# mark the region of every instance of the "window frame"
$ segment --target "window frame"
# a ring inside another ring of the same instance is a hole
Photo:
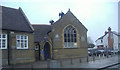
[[[0,49],[8,49],[7,48],[7,34],[0,34],[1,37],[0,38],[1,42],[0,40],[1,43],[0,44],[1,45]],[[3,40],[5,40],[5,47],[3,48]],[[3,38],[3,35],[5,35],[5,38]]]
[[[63,35],[64,37],[63,36],[64,40],[63,38],[64,42],[63,40],[64,44],[64,48],[78,48],[78,46],[77,41],[78,43],[77,38],[77,31],[75,27],[71,25],[67,26],[66,26],[63,31]],[[74,35],[75,35],[75,36],[74,37]]]
[[[27,35],[16,35],[16,44],[17,49],[28,49],[28,36]],[[18,41],[19,39],[19,47],[18,45]],[[23,43],[23,47],[21,47],[21,43],[22,45]],[[17,37],[19,36],[19,38],[18,40]],[[26,36],[26,39],[23,39],[25,38]],[[26,43],[26,48],[25,46]],[[21,42],[22,40],[22,43]],[[26,42],[25,43],[25,41],[26,41]],[[22,38],[22,37],[23,37],[23,38]]]

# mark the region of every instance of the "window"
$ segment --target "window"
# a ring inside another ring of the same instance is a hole
[[[16,35],[16,39],[17,43],[16,41],[17,49],[28,49],[28,36],[22,35]]]
[[[101,43],[103,43],[103,40],[101,38]]]
[[[0,34],[0,49],[7,49],[7,34]]]
[[[64,29],[64,48],[73,48],[77,47],[77,36],[76,29],[72,26],[71,25],[67,27]]]

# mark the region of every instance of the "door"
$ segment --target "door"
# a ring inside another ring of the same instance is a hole
[[[46,42],[44,46],[44,58],[45,60],[50,59],[50,46],[48,42]]]

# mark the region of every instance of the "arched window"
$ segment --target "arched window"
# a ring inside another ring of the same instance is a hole
[[[77,34],[76,29],[72,26],[71,25],[67,27],[64,29],[64,48],[73,48],[77,47]]]

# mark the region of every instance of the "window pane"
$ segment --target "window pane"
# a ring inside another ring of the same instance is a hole
[[[27,36],[24,36],[24,39],[27,39]]]
[[[2,38],[6,38],[6,35],[4,34],[3,33]]]
[[[68,39],[64,38],[64,42],[67,42],[67,40]]]
[[[27,43],[24,44],[25,48],[27,47]]]
[[[66,33],[65,35],[64,33],[64,37],[67,37]]]
[[[69,41],[68,44],[68,48],[72,47],[71,46]]]
[[[23,39],[23,36],[21,36],[21,39]]]
[[[17,47],[20,47],[20,40],[17,40]]]
[[[77,40],[78,39],[74,38],[74,42],[77,42]]]
[[[76,31],[73,32],[76,34]]]
[[[4,40],[3,38],[2,43],[5,43],[5,39]]]
[[[76,37],[76,34],[74,34],[74,37]]]
[[[2,48],[5,48],[5,43],[3,43],[2,46]]]
[[[24,47],[22,42],[21,44],[21,48],[23,48]]]
[[[21,40],[21,43],[23,43],[23,40]]]
[[[68,42],[70,42],[70,38],[68,38]]]
[[[68,37],[70,37],[70,34],[68,34]]]
[[[74,42],[71,42],[71,46],[73,49],[74,45]]]
[[[17,34],[16,39],[20,39],[20,36],[18,35]]]
[[[67,47],[67,42],[65,42],[64,45],[64,47]]]

